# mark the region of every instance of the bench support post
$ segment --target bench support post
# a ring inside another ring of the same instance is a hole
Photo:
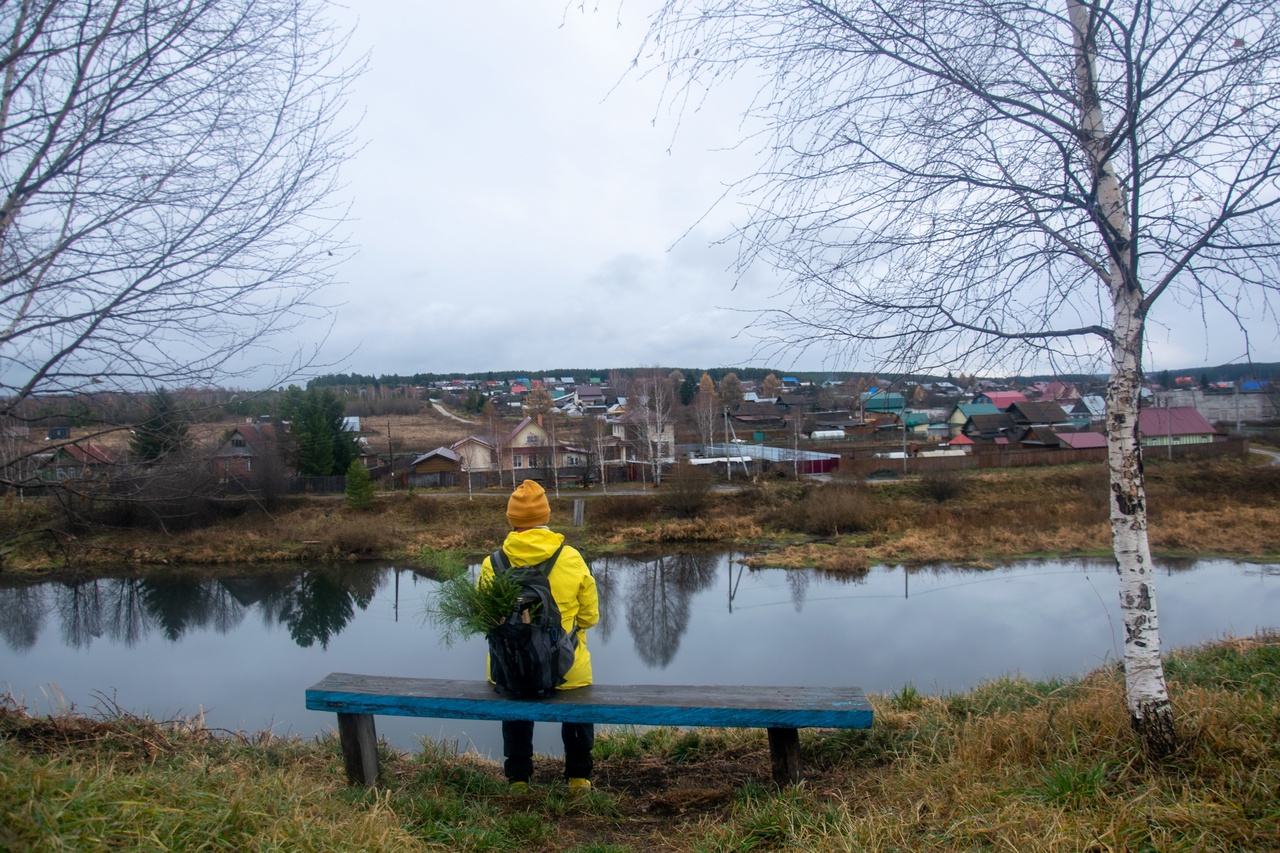
[[[798,732],[797,728],[767,728],[770,749],[773,779],[780,786],[792,785],[801,782],[801,761]]]
[[[378,776],[378,764],[377,741],[373,714],[351,714],[338,712],[338,728],[346,775],[350,784],[376,785]]]

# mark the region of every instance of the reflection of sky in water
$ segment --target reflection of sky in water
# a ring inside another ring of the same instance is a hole
[[[1041,561],[988,570],[877,568],[859,579],[779,570],[747,571],[719,556],[683,555],[652,560],[600,559],[593,564],[602,598],[602,623],[588,634],[598,682],[609,683],[857,685],[874,692],[893,692],[911,681],[924,692],[955,691],[1007,672],[1039,677],[1076,675],[1119,656],[1120,631],[1115,574],[1109,562]],[[333,716],[303,709],[303,690],[331,671],[458,678],[479,678],[485,648],[478,639],[443,649],[420,615],[433,581],[389,568],[347,567],[216,581],[109,579],[86,583],[0,588],[0,683],[42,712],[50,709],[51,683],[81,709],[92,709],[102,696],[128,710],[164,718],[204,711],[210,726],[308,735],[334,726]],[[1221,561],[1200,561],[1162,567],[1155,578],[1165,647],[1180,646],[1275,625],[1280,608],[1280,568]],[[498,723],[377,718],[378,731],[408,749],[419,732],[498,752]],[[537,749],[558,753],[557,726],[538,727]]]

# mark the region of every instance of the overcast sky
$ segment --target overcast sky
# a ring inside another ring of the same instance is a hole
[[[662,366],[712,367],[758,364],[750,337],[739,334],[750,317],[740,310],[764,307],[776,284],[763,271],[734,289],[734,247],[711,245],[729,232],[735,211],[731,202],[716,204],[731,181],[746,176],[758,162],[755,150],[737,144],[743,134],[737,118],[746,93],[720,92],[700,111],[679,118],[660,106],[660,81],[625,74],[643,36],[652,0],[632,0],[595,11],[565,8],[564,0],[497,0],[484,4],[410,0],[360,0],[351,11],[356,26],[352,48],[370,53],[370,67],[351,92],[364,147],[344,173],[352,207],[351,235],[357,253],[342,266],[329,299],[342,304],[324,350],[334,369],[369,374]],[[1152,328],[1147,371],[1240,360],[1244,346],[1214,317],[1207,336],[1199,319],[1170,312],[1174,326]],[[816,350],[770,363],[793,369],[874,370],[878,365],[835,362]],[[1274,323],[1254,339],[1256,361],[1280,360]]]

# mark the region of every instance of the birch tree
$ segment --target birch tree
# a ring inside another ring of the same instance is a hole
[[[1124,660],[1129,718],[1153,755],[1168,754],[1176,745],[1174,719],[1163,675],[1137,420],[1144,345],[1157,308],[1186,315],[1219,308],[1242,319],[1274,319],[1280,236],[1276,216],[1280,158],[1280,9],[1272,0],[1006,3],[1001,0],[664,0],[643,53],[650,66],[670,75],[670,91],[693,98],[742,72],[764,82],[747,119],[769,142],[765,165],[742,182],[741,264],[771,264],[781,275],[788,308],[770,312],[765,350],[825,345],[841,356],[915,368],[1010,369],[1033,362],[1060,367],[1110,362],[1106,421],[1111,494],[1110,517],[1124,627]]]
[[[661,485],[662,465],[673,453],[672,436],[674,425],[674,395],[670,381],[655,369],[637,375],[632,382],[632,393],[627,416],[635,431],[638,443],[652,466],[655,486]]]

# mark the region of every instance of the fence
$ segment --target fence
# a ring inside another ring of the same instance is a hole
[[[981,452],[958,456],[889,458],[867,457],[840,460],[840,472],[862,479],[878,472],[891,472],[899,475],[1001,468],[1009,468],[1086,463],[1105,463],[1108,454],[1103,447],[1079,450],[1016,450]],[[1242,455],[1248,452],[1248,443],[1245,439],[1232,438],[1211,443],[1172,446],[1173,459],[1198,458],[1226,455]],[[1168,458],[1169,447],[1144,447],[1144,456],[1147,460]]]
[[[703,456],[719,458],[732,457],[746,457],[763,462],[796,467],[803,474],[815,474],[832,472],[842,463],[839,454],[802,450],[795,450],[781,447],[753,444],[721,443],[704,445],[702,449]]]
[[[346,490],[346,478],[344,474],[334,476],[315,476],[307,477],[299,476],[290,478],[287,482],[287,492],[294,494],[304,493],[311,494],[319,494],[342,493]]]

